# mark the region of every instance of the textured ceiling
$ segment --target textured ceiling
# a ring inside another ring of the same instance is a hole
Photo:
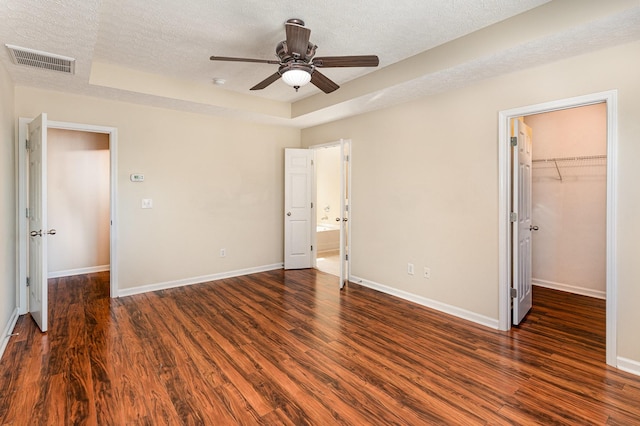
[[[240,1],[203,0],[55,0],[0,0],[0,42],[77,58],[76,75],[71,76],[49,71],[30,69],[12,64],[6,49],[0,49],[0,61],[17,84],[167,107],[304,127],[458,86],[470,80],[490,76],[527,63],[543,63],[571,54],[640,38],[640,6],[619,14],[542,38],[529,44],[532,53],[523,58],[507,48],[434,74],[427,74],[347,99],[322,93],[311,84],[297,92],[280,81],[263,90],[250,92],[249,88],[275,71],[277,65],[216,62],[207,59],[212,55],[275,59],[275,45],[284,38],[284,22],[290,18],[301,18],[311,30],[311,41],[318,45],[317,56],[376,54],[380,57],[380,68],[324,69],[326,75],[343,86],[356,79],[381,73],[404,60],[547,3],[550,0],[433,0],[355,1],[329,0],[318,2],[246,0]],[[226,79],[226,85],[216,93],[234,93],[240,99],[254,99],[257,104],[268,101],[286,104],[326,96],[336,99],[316,111],[295,117],[270,116],[260,111],[185,97],[161,94],[129,84],[101,84],[92,79],[92,69],[98,63],[165,78],[209,90],[214,78]]]
[[[99,18],[99,29],[93,59],[129,66],[138,69],[191,80],[209,81],[216,76],[227,81],[225,88],[244,92],[277,70],[276,65],[211,62],[207,59],[212,55],[275,59],[275,45],[284,38],[284,22],[291,18],[301,18],[312,32],[310,40],[318,46],[317,56],[377,54],[383,67],[541,4],[548,0],[494,1],[429,0],[359,1],[330,0],[318,1],[281,0],[275,1],[253,0],[231,1],[191,0],[186,2],[170,1],[130,1],[104,0]],[[254,94],[278,100],[290,101],[320,92],[311,84],[297,93],[280,82]],[[326,74],[340,84],[373,70],[364,68],[325,70]]]

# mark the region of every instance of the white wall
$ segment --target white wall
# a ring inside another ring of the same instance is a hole
[[[539,230],[533,233],[532,271],[534,283],[559,289],[599,297],[606,296],[606,159],[600,160],[562,161],[558,163],[559,175],[555,163],[533,162],[533,224],[539,226]],[[607,150],[606,139],[607,126],[606,104],[597,104],[583,107],[527,116],[524,121],[533,129],[533,159],[605,155]]]
[[[117,211],[119,259],[117,276],[120,291],[147,285],[162,285],[195,280],[217,274],[281,264],[283,260],[283,158],[285,147],[299,147],[300,130],[242,122],[201,114],[183,112],[24,87],[16,87],[16,115],[28,117],[47,111],[49,120],[117,127],[118,131],[118,188]],[[130,173],[143,173],[146,181],[135,184],[129,180]],[[153,199],[153,209],[141,209],[142,198]],[[226,258],[219,257],[220,248],[226,248]]]
[[[7,341],[6,333],[12,331],[7,329],[12,321],[13,316],[17,314],[16,307],[16,211],[14,150],[15,140],[15,122],[13,109],[14,97],[14,91],[13,84],[4,68],[0,65],[0,198],[1,202],[0,207],[0,334],[0,357]]]
[[[473,83],[463,89],[437,94],[406,104],[303,130],[303,145],[308,146],[342,138],[352,139],[353,162],[352,167],[353,200],[352,229],[352,272],[355,276],[497,321],[498,317],[498,203],[499,193],[498,170],[498,111],[613,89],[618,89],[619,155],[617,178],[618,208],[616,223],[619,232],[616,250],[618,273],[618,356],[640,362],[640,345],[636,325],[640,323],[640,311],[637,307],[640,296],[640,264],[637,260],[640,249],[640,170],[640,146],[637,142],[640,131],[640,82],[636,70],[640,68],[640,43],[636,42]],[[407,275],[407,262],[414,263],[418,272],[425,266],[431,267],[431,280],[425,280],[420,273]]]
[[[49,276],[62,276],[75,274],[84,271],[108,270],[109,262],[110,201],[109,138],[108,134],[57,129],[48,129],[48,174],[48,227],[57,229],[57,234],[49,239],[48,250],[48,262]]]

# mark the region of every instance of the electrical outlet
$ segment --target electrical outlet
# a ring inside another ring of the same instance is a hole
[[[142,199],[141,202],[141,208],[144,209],[149,209],[153,208],[153,204],[152,199]]]
[[[430,279],[431,277],[431,272],[430,268],[426,267],[424,267],[423,276],[426,279]]]
[[[410,275],[414,275],[414,265],[412,263],[408,263],[407,268],[407,273]]]
[[[221,258],[226,257],[226,250],[227,249],[223,248],[221,249],[220,250],[219,255]]]

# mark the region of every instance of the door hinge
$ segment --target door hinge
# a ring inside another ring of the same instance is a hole
[[[28,276],[26,279],[26,286],[29,287],[30,285],[30,279]]]
[[[348,212],[349,212],[349,205],[345,205],[345,211]]]
[[[311,166],[315,165],[314,164],[314,160],[312,158],[310,161]]]
[[[512,147],[516,147],[518,143],[517,141],[517,137],[512,137],[511,136],[510,141]]]
[[[344,157],[346,162],[349,162],[350,158],[349,158],[350,156],[349,155],[345,155],[345,157]]]
[[[512,298],[517,298],[517,293],[518,293],[516,288],[510,288],[510,294]]]
[[[312,201],[310,204],[311,204],[311,208],[315,207],[314,206]]]
[[[349,256],[347,253],[345,256],[345,260],[348,261],[349,260]]]
[[[313,251],[313,247],[312,244],[310,250]]]
[[[28,152],[30,148],[30,144],[28,139],[26,139],[25,142],[25,148]]]
[[[517,223],[517,213],[515,212],[511,212],[510,215],[510,221],[515,223],[516,221]]]
[[[29,212],[29,208],[26,208],[26,218],[29,218],[30,216]]]

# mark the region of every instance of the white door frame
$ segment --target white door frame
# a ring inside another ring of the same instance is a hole
[[[511,201],[511,150],[509,138],[509,123],[510,119],[528,115],[590,105],[605,102],[607,106],[607,192],[606,243],[606,364],[617,368],[617,298],[616,231],[617,191],[616,181],[617,175],[617,153],[618,141],[617,120],[618,116],[617,105],[617,89],[582,96],[506,110],[499,112],[499,150],[498,154],[499,168],[499,316],[499,330],[509,330],[511,326],[511,301],[510,297],[511,257],[511,225],[510,221]]]
[[[17,192],[17,228],[17,267],[18,271],[17,292],[17,301],[18,313],[22,315],[27,313],[28,305],[27,300],[26,277],[27,277],[28,223],[26,216],[27,200],[27,173],[28,167],[25,143],[27,136],[27,124],[34,119],[19,117],[18,138],[16,142],[16,154]],[[117,222],[117,128],[111,127],[55,121],[49,120],[47,128],[49,128],[108,134],[109,138],[110,164],[110,219],[111,223],[110,232],[110,297],[117,297],[118,284],[117,279],[118,275]]]
[[[312,171],[313,175],[312,179],[312,197],[314,205],[314,208],[312,212],[312,239],[311,239],[313,246],[317,248],[317,236],[316,232],[317,220],[317,214],[315,209],[317,208],[317,167],[313,167]],[[307,148],[313,151],[314,164],[316,164],[316,150],[326,148],[337,147],[341,147],[343,142],[347,142],[351,145],[351,139],[338,139],[340,140],[321,144],[312,145]],[[347,184],[347,191],[349,195],[349,221],[351,221],[353,205],[352,200],[352,192],[351,188],[352,176],[351,170],[352,158],[352,151],[350,151],[350,156],[348,164],[348,168],[349,178]],[[351,226],[347,226],[347,234],[348,248],[346,253],[349,257],[349,261],[350,263],[352,258],[351,249],[352,245],[351,232]],[[312,255],[313,262],[313,267],[317,269],[317,251],[316,249]],[[349,267],[346,274],[346,278],[349,282],[351,279],[351,268]]]

